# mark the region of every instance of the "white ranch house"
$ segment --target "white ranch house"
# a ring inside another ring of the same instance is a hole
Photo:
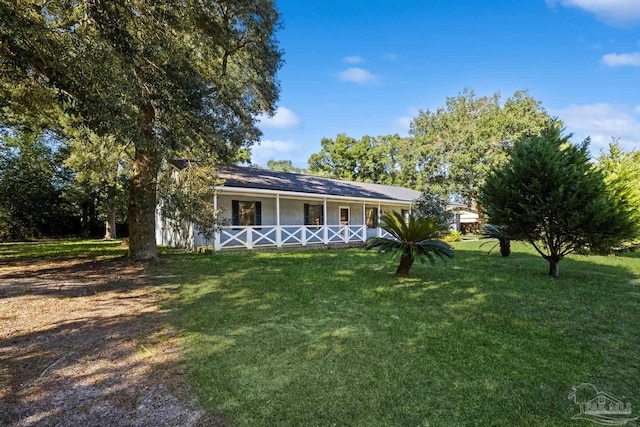
[[[225,249],[298,246],[361,243],[374,236],[380,236],[385,232],[378,227],[380,215],[384,212],[394,210],[407,214],[411,211],[413,202],[421,193],[407,188],[332,179],[301,174],[278,172],[242,167],[229,166],[220,168],[218,174],[225,184],[216,188],[216,196],[212,202],[216,208],[221,209],[225,224],[212,242],[205,242],[191,224],[176,228],[158,214],[156,218],[156,242],[161,245],[191,247],[212,246],[216,251]],[[181,168],[179,160],[173,164]]]

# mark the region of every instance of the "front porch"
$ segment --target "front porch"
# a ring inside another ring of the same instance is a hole
[[[226,249],[236,249],[243,248],[250,249],[266,247],[274,247],[320,245],[358,243],[364,243],[368,238],[375,237],[388,236],[389,234],[380,228],[368,228],[364,225],[329,225],[323,226],[295,225],[262,226],[230,226],[222,227],[216,235],[212,246],[215,251]],[[205,245],[211,246],[211,243]]]
[[[196,233],[194,240],[194,246],[210,246],[216,251],[228,249],[280,247],[363,243],[372,237],[387,235],[379,226],[379,219],[384,210],[394,210],[409,212],[411,204],[359,198],[283,192],[263,191],[252,189],[224,188],[214,198],[215,209],[222,209],[221,219],[223,224],[212,241],[206,242]]]

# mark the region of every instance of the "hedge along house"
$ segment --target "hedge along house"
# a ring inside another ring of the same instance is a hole
[[[420,196],[419,192],[403,187],[339,180],[301,174],[269,171],[251,168],[226,166],[219,169],[218,175],[225,183],[217,188],[213,202],[216,209],[221,209],[221,226],[213,242],[205,242],[192,225],[184,224],[179,230],[157,215],[156,242],[162,245],[190,247],[212,246],[216,251],[225,249],[298,246],[361,243],[374,236],[381,236],[386,232],[378,227],[381,214],[386,211],[395,210],[407,215],[412,209],[413,201]],[[174,162],[175,167],[180,167],[180,162]]]

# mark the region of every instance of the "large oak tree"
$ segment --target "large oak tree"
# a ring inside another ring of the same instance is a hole
[[[308,171],[313,174],[339,179],[395,185],[410,185],[403,178],[401,172],[403,168],[401,154],[402,148],[406,141],[398,135],[392,135],[373,137],[365,135],[359,140],[340,133],[335,139],[327,138],[322,138],[321,143],[322,148],[320,152],[312,154],[308,161],[309,167]]]
[[[272,0],[0,0],[0,120],[3,125],[23,125],[35,122],[51,127],[59,125],[62,113],[66,123],[85,127],[100,135],[110,135],[133,148],[133,172],[128,203],[128,215],[130,230],[130,256],[135,259],[148,259],[156,257],[154,212],[156,207],[156,178],[163,160],[185,150],[195,156],[223,161],[233,158],[241,147],[246,147],[259,138],[255,117],[262,112],[273,113],[279,90],[276,73],[281,64],[281,55],[274,35],[279,26],[279,16]]]
[[[487,174],[492,168],[505,162],[514,141],[526,136],[539,134],[548,122],[550,118],[539,102],[533,98],[525,91],[519,91],[502,103],[499,94],[478,97],[472,89],[466,89],[457,96],[447,98],[445,106],[434,110],[423,110],[412,120],[410,131],[413,137],[413,169],[418,171],[418,188],[448,196],[454,194],[469,204],[478,202],[479,189],[482,185]]]

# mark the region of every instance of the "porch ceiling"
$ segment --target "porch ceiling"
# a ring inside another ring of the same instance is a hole
[[[218,190],[220,195],[246,195],[251,194],[263,197],[274,197],[278,196],[283,199],[310,200],[317,200],[321,201],[326,199],[329,202],[349,202],[374,204],[389,205],[412,205],[412,201],[382,199],[359,197],[355,197],[328,195],[287,191],[246,188],[220,186],[215,188]]]

